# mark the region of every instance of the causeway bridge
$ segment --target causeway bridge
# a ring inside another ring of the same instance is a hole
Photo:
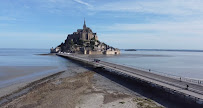
[[[97,68],[102,68],[106,70],[113,71],[118,74],[126,76],[129,78],[137,79],[149,83],[154,86],[160,87],[170,91],[171,92],[179,94],[187,98],[189,98],[193,99],[196,103],[201,104],[203,105],[203,81],[185,78],[178,77],[174,77],[158,74],[148,71],[141,70],[134,68],[122,65],[112,63],[103,61],[95,61],[95,60],[79,56],[80,55],[68,54],[61,53],[56,55],[61,56],[70,59],[87,64]]]

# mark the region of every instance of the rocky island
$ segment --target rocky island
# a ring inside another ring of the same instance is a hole
[[[51,49],[51,53],[59,53],[63,52],[70,53],[87,54],[120,54],[120,50],[111,46],[108,45],[103,42],[100,42],[96,33],[92,32],[92,30],[88,27],[86,26],[85,19],[84,22],[83,29],[77,29],[77,31],[72,34],[69,34],[67,37],[67,39],[55,48],[52,47]]]

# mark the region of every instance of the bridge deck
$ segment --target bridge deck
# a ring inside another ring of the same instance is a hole
[[[107,62],[103,61],[95,62],[93,62],[93,60],[69,54],[59,54],[57,55],[66,57],[80,61],[87,63],[91,65],[102,67],[103,67],[106,69],[113,70],[122,74],[124,74],[131,77],[138,78],[144,81],[150,82],[150,83],[158,85],[163,87],[168,88],[172,90],[186,95],[187,96],[191,96],[196,98],[202,101],[203,99],[203,86],[199,84],[196,84],[184,81],[180,81],[180,79],[178,78],[173,78],[161,75],[154,73],[141,70],[136,69],[134,68],[121,65]],[[188,89],[186,89],[188,84]]]

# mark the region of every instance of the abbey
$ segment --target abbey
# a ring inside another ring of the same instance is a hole
[[[98,40],[98,38],[95,32],[94,34],[91,29],[88,27],[86,27],[85,19],[84,22],[83,29],[78,29],[77,32],[72,33],[74,34],[69,34],[66,40],[67,40],[67,41],[72,39],[75,43],[77,40],[89,41],[94,38],[94,39]]]
[[[77,29],[77,32],[73,32],[73,34],[69,34],[67,37],[67,38],[64,43],[62,43],[58,46],[56,48],[52,48],[51,51],[51,53],[58,53],[65,52],[72,53],[89,54],[120,54],[120,50],[116,48],[114,48],[104,43],[99,41],[98,38],[97,34],[93,32],[92,31],[89,27],[86,26],[86,23],[84,19],[83,29]]]

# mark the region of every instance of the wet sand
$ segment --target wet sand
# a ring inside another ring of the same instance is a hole
[[[74,67],[56,76],[51,77],[44,82],[40,83],[31,90],[26,94],[21,96],[0,107],[5,108],[60,108],[110,108],[108,107],[123,108],[125,107],[130,108],[142,108],[155,107],[157,108],[162,107],[150,99],[144,98],[122,86],[94,72],[81,67]]]
[[[51,66],[0,66],[0,72],[1,76],[0,77],[0,81],[12,79],[19,77],[29,75],[27,74],[31,74],[35,72],[39,72],[49,70],[56,68],[57,67]]]
[[[32,82],[40,79],[47,76],[60,71],[62,70],[54,66],[0,66],[0,97],[11,93],[28,84]]]

